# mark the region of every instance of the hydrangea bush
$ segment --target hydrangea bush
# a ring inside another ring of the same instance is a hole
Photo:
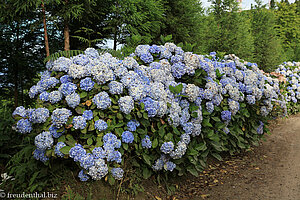
[[[300,107],[298,103],[298,100],[300,100],[300,62],[285,62],[278,67],[272,75],[276,76],[280,78],[281,78],[281,87],[287,103],[287,107],[288,113],[293,114],[300,111]]]
[[[61,57],[55,61],[46,63],[47,71],[42,72],[40,81],[30,89],[29,96],[37,102],[37,108],[30,108],[18,107],[13,114],[16,120],[15,129],[22,134],[32,134],[35,138],[36,149],[33,154],[35,158],[47,164],[50,159],[73,159],[79,168],[78,178],[82,181],[90,179],[99,180],[107,177],[111,184],[116,180],[122,179],[128,166],[136,167],[136,172],[147,178],[154,173],[166,173],[170,172],[182,175],[188,172],[194,175],[205,168],[207,156],[212,156],[221,160],[220,152],[234,153],[248,148],[252,145],[256,145],[267,129],[264,125],[274,108],[286,108],[284,98],[280,92],[278,79],[266,76],[254,63],[245,62],[233,55],[228,55],[219,60],[214,52],[206,56],[185,52],[174,44],[168,42],[164,45],[139,45],[131,55],[121,60],[108,53],[99,55],[95,49],[89,48],[83,54],[70,58]]]

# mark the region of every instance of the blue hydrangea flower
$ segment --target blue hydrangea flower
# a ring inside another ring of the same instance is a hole
[[[57,127],[58,128],[62,127],[63,125],[67,123],[68,119],[72,114],[73,113],[69,110],[65,108],[61,108],[61,109],[58,108],[54,110],[51,116],[52,121],[53,125]]]
[[[106,130],[108,127],[108,125],[104,120],[100,119],[96,121],[95,122],[95,128],[100,131]]]
[[[93,119],[93,111],[91,110],[86,110],[84,111],[82,116],[87,120],[89,120]]]
[[[79,181],[84,181],[84,182],[88,180],[89,178],[89,176],[83,171],[85,170],[81,170],[78,175],[79,179],[81,180]]]
[[[45,91],[43,92],[39,95],[39,99],[46,102],[47,101],[49,101],[49,93]]]
[[[57,102],[61,101],[63,96],[61,92],[59,91],[53,91],[51,92],[50,92],[49,96],[49,100],[51,104],[57,103]]]
[[[263,134],[265,132],[263,131],[264,123],[261,121],[259,121],[260,124],[257,129],[257,133],[259,134]]]
[[[82,160],[80,159],[86,155],[86,150],[79,144],[75,144],[75,146],[71,148],[69,152],[69,156],[76,162]]]
[[[142,146],[143,148],[147,148],[148,149],[152,147],[152,143],[149,136],[147,135],[146,134],[145,138],[142,139]]]
[[[115,179],[120,180],[122,179],[124,173],[123,169],[119,168],[112,168],[111,171],[112,175]]]
[[[130,96],[123,96],[125,97],[121,97],[118,101],[118,104],[120,108],[120,111],[126,114],[129,114],[134,108],[134,101],[132,97]]]
[[[84,155],[80,158],[79,162],[80,160],[80,166],[87,170],[89,168],[93,166],[94,164],[94,156],[92,154],[88,153]]]
[[[39,86],[35,85],[31,87],[29,91],[29,96],[30,98],[34,98],[40,91],[41,93],[42,88]]]
[[[95,163],[95,165],[89,168],[88,172],[88,176],[89,174],[93,180],[99,180],[106,176],[108,173],[108,166],[106,165],[104,160],[102,159],[98,159],[94,161]]]
[[[122,154],[118,151],[114,150],[116,151],[111,151],[109,152],[107,157],[107,161],[111,161],[111,162],[115,161],[117,163],[121,163],[122,161]]]
[[[97,50],[93,48],[88,48],[84,51],[85,55],[86,55],[93,59],[95,59],[99,57],[99,54]]]
[[[108,85],[109,89],[109,92],[112,94],[122,94],[123,92],[123,84],[119,82],[115,81],[111,81]]]
[[[25,108],[22,106],[20,106],[16,108],[13,113],[12,116],[14,116],[18,115],[22,117],[26,117],[27,116],[27,112]]]
[[[129,131],[136,131],[136,128],[140,126],[140,123],[138,121],[134,120],[130,120],[127,124],[127,127]]]
[[[52,146],[54,141],[52,136],[50,132],[46,131],[45,131],[41,133],[35,137],[35,144],[37,148],[38,149],[43,150],[50,149]]]
[[[149,53],[142,53],[144,54],[140,55],[140,59],[145,63],[149,63],[153,62],[153,56]]]
[[[80,87],[82,90],[89,91],[93,89],[95,83],[96,82],[92,81],[92,79],[88,77],[86,78],[81,80],[80,83]]]
[[[173,64],[171,69],[172,73],[172,75],[176,78],[180,78],[186,73],[186,69],[185,65],[181,62],[179,62],[174,64]]]
[[[221,113],[221,119],[224,121],[230,121],[231,119],[231,112],[227,110],[223,111]]]
[[[56,85],[57,84],[59,83],[59,79],[58,81],[55,77],[50,77],[47,79],[42,79],[36,84],[38,85],[42,88],[44,89],[42,90],[47,90],[51,88],[54,88]]]
[[[157,160],[156,160],[155,164],[151,167],[156,171],[162,170],[164,165],[164,161],[160,158]]]
[[[150,53],[155,54],[159,54],[161,49],[160,47],[156,45],[152,45],[151,47],[150,45],[149,51]]]
[[[51,125],[48,130],[49,130],[49,131],[52,135],[54,138],[59,138],[62,134],[62,132],[63,134],[65,130],[64,127],[62,131],[58,131],[59,129],[53,125]]]
[[[214,110],[214,104],[211,102],[206,102],[206,108],[209,113],[212,113]]]
[[[16,127],[16,131],[23,134],[28,133],[30,133],[32,130],[32,126],[28,119],[20,119],[17,123]]]
[[[193,130],[194,126],[192,122],[187,122],[189,123],[184,124],[183,129],[184,130],[186,134],[191,134]]]
[[[171,142],[164,142],[161,147],[160,149],[163,153],[168,154],[172,152],[174,148],[174,146],[173,142],[169,141]]]
[[[88,64],[89,62],[89,57],[85,55],[81,54],[78,55],[72,58],[74,64],[78,65],[82,65],[83,66]]]
[[[44,163],[50,159],[46,156],[45,152],[46,154],[45,150],[35,149],[35,151],[33,153],[33,157],[37,160],[39,160]]]
[[[164,165],[164,169],[168,171],[172,171],[171,172],[176,168],[176,164],[170,161],[166,162]]]
[[[93,104],[94,102],[97,106],[97,108],[103,110],[111,106],[111,99],[110,99],[108,94],[105,92],[101,92],[94,96],[93,100],[92,98]]]
[[[48,120],[49,114],[49,110],[46,108],[36,108],[38,109],[34,109],[29,116],[29,120],[33,123],[42,123],[46,122],[47,118]]]
[[[74,92],[74,93],[71,94],[67,96],[66,97],[67,104],[72,108],[74,108],[80,104],[80,98],[79,94],[78,94]]]
[[[71,77],[67,75],[63,75],[60,79],[60,81],[62,84],[70,82],[72,82],[72,78]]]
[[[55,147],[54,152],[58,157],[64,157],[65,154],[64,154],[59,150],[63,147],[67,145],[66,144],[62,142],[58,142]]]
[[[85,118],[82,116],[76,116],[73,118],[73,122],[74,126],[73,124],[74,129],[83,129],[85,128],[87,124],[86,122],[86,118]]]
[[[255,96],[251,95],[247,95],[246,98],[247,102],[251,105],[255,104]]]
[[[117,136],[111,133],[108,133],[104,135],[103,138],[104,146],[102,146],[106,149],[110,149],[119,148],[121,147],[121,142],[118,138],[117,140]]]
[[[58,90],[65,96],[69,95],[75,92],[77,88],[76,84],[75,84],[71,82],[69,82],[61,84]]]
[[[186,133],[184,134],[182,134],[181,137],[181,141],[184,142],[187,146],[189,144],[191,139],[190,140],[190,135]]]
[[[97,159],[101,158],[102,159],[106,158],[106,156],[107,156],[105,151],[104,151],[102,147],[95,147],[92,152],[95,158]]]
[[[133,132],[128,131],[124,131],[122,134],[122,142],[128,143],[132,143],[134,139],[134,137],[132,133]]]

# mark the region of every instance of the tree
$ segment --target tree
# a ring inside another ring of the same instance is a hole
[[[151,41],[159,35],[162,24],[163,17],[164,11],[162,4],[160,0],[115,0],[111,8],[111,13],[107,17],[105,22],[107,26],[106,30],[109,30],[110,34],[110,39],[113,39],[114,43],[114,50],[116,50],[117,44],[125,44],[127,39],[134,35],[140,35],[145,43],[151,43]]]
[[[274,13],[270,10],[266,9],[262,4],[261,0],[256,0],[256,6],[252,9],[251,9],[252,31],[254,38],[254,60],[263,70],[269,71],[275,68],[279,64],[283,61],[282,58],[282,51],[279,38],[276,36],[275,25],[275,17]]]
[[[162,30],[161,35],[172,35],[175,43],[185,42],[194,43],[201,32],[201,26],[202,20],[201,18],[204,12],[201,1],[195,0],[165,0],[164,4],[165,10],[166,8],[165,15],[164,27]]]
[[[238,3],[234,0],[214,0],[210,2],[212,2],[211,11],[209,19],[209,31],[207,37],[207,43],[209,51],[217,51],[224,52],[228,54],[233,53],[240,57],[251,61],[252,57],[253,48],[253,39],[251,35],[250,28],[251,28],[249,19],[245,12],[238,12],[239,10]]]
[[[14,106],[17,107],[20,103],[23,105],[25,99],[24,92],[27,85],[31,85],[33,80],[33,74],[35,74],[41,69],[43,57],[45,57],[45,53],[40,53],[44,47],[42,44],[43,36],[43,32],[41,32],[41,28],[31,29],[40,19],[36,10],[31,8],[36,7],[36,2],[24,1],[21,0],[17,1],[10,1],[8,0],[0,4],[0,21],[1,25],[0,30],[0,38],[1,43],[0,48],[0,57],[1,95],[6,96],[10,99],[14,99]]]
[[[277,5],[278,9],[276,10],[277,24],[276,28],[278,36],[279,36],[282,42],[282,45],[286,53],[286,59],[289,60],[293,60],[297,54],[295,54],[296,49],[299,48],[300,38],[300,16],[298,12],[297,14],[297,5],[296,3],[288,4],[285,2],[279,2],[281,3],[277,3]]]
[[[275,0],[271,0],[270,3],[270,9],[275,9],[276,5],[276,4]]]

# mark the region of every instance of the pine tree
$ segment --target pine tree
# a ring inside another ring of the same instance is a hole
[[[166,10],[165,16],[164,27],[161,33],[163,35],[173,35],[173,41],[178,44],[178,43],[183,42],[194,43],[199,35],[202,21],[201,18],[203,14],[204,10],[203,10],[201,2],[197,0],[165,0],[164,6]]]
[[[277,3],[277,5],[278,9],[276,10],[277,24],[276,30],[282,42],[282,45],[286,53],[286,59],[288,60],[292,60],[299,55],[296,54],[296,49],[299,49],[300,37],[300,16],[298,12],[297,14],[297,5],[296,3],[288,4],[285,2],[279,2],[281,3]]]
[[[125,44],[127,39],[135,35],[140,35],[145,43],[150,43],[159,34],[161,29],[164,11],[162,4],[160,0],[115,0],[110,8],[111,12],[104,23],[107,25],[106,30],[109,30],[110,34],[109,38],[114,40],[114,48],[115,50],[118,44]]]
[[[275,0],[271,0],[270,3],[270,9],[275,9],[276,5]]]
[[[208,41],[209,51],[217,51],[224,52],[228,54],[233,53],[240,57],[251,61],[252,57],[253,47],[253,39],[251,35],[250,28],[250,22],[248,16],[243,12],[238,12],[239,8],[238,3],[234,0],[213,0],[212,3],[212,9],[209,25],[210,32],[207,39]]]
[[[275,26],[275,16],[273,11],[266,9],[262,4],[261,0],[256,0],[257,5],[251,10],[252,31],[254,38],[254,60],[262,69],[266,71],[270,71],[283,61],[283,59],[281,55],[282,51],[280,41],[276,35]]]

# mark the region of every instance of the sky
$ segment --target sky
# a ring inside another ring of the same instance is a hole
[[[249,9],[251,8],[251,4],[255,4],[255,0],[243,0],[242,5],[242,9]],[[208,7],[210,6],[210,2],[207,1],[209,0],[201,0],[202,3],[204,7]],[[269,0],[262,0],[263,4],[268,4]],[[294,0],[289,0],[290,3],[294,3],[296,1]],[[279,1],[281,0],[276,0]]]

